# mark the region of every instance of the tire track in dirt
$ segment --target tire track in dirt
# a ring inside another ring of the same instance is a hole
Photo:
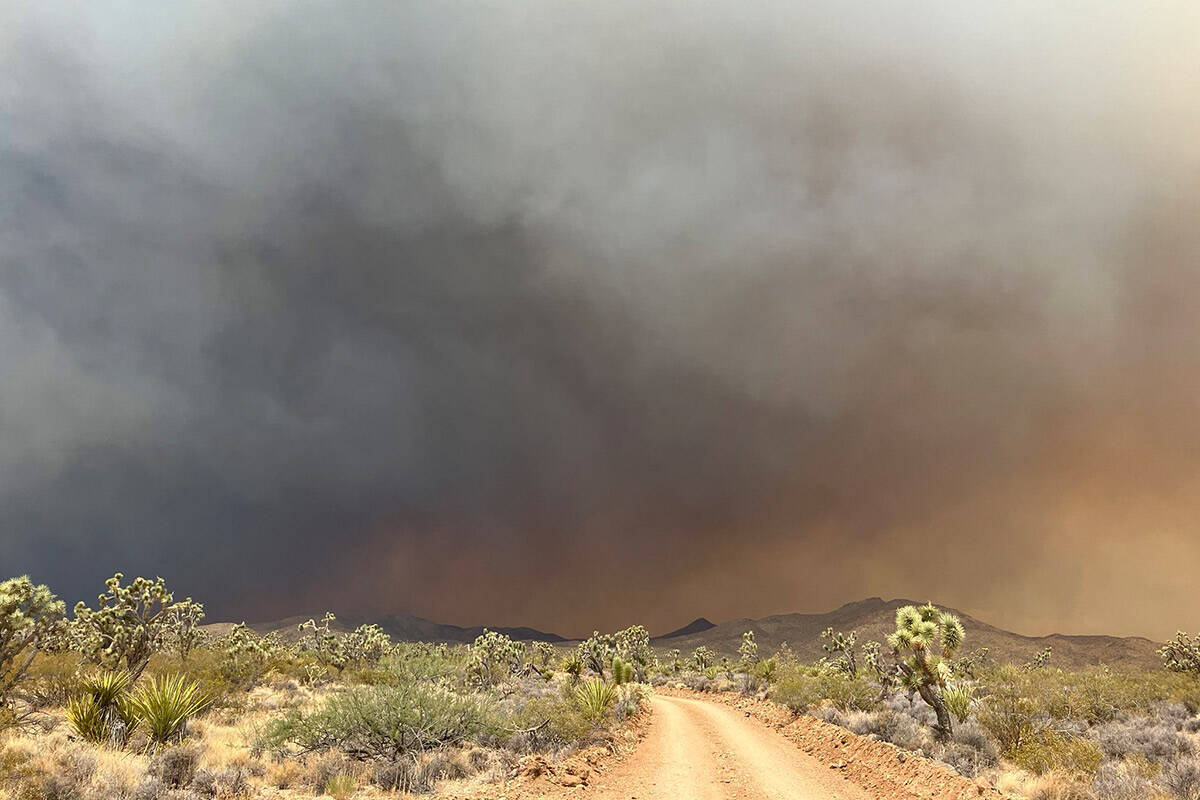
[[[871,800],[872,795],[853,785],[752,718],[730,707],[691,699],[658,695],[652,699],[653,719],[644,742],[627,760],[596,779],[585,795],[598,800],[841,800]]]

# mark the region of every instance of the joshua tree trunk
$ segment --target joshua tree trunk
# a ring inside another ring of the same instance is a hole
[[[939,687],[935,684],[922,683],[918,688],[918,692],[924,701],[934,709],[937,719],[937,728],[935,732],[938,739],[943,741],[949,738],[952,733],[952,718],[946,706]]]

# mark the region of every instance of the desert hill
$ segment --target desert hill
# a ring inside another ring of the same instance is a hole
[[[884,600],[877,597],[847,604],[830,612],[814,614],[784,614],[755,619],[739,619],[719,624],[707,629],[680,635],[676,632],[653,638],[656,649],[678,648],[686,654],[702,644],[722,655],[735,655],[745,630],[754,630],[761,654],[771,654],[785,641],[803,661],[815,661],[823,656],[821,632],[830,627],[843,632],[857,631],[859,644],[871,640],[883,642],[894,627],[895,609],[913,602],[905,599]],[[988,646],[991,658],[1023,664],[1047,646],[1053,646],[1052,667],[1073,668],[1099,664],[1128,667],[1154,667],[1162,664],[1155,653],[1157,644],[1143,637],[1118,637],[1098,635],[1053,635],[1038,637],[1025,636],[995,627],[954,609],[947,609],[961,618],[967,633],[965,652]]]
[[[815,661],[823,656],[821,632],[830,627],[843,632],[857,631],[859,644],[872,640],[882,642],[894,628],[894,610],[913,601],[901,599],[885,600],[877,597],[850,603],[827,613],[785,614],[755,619],[737,619],[717,625],[702,617],[679,629],[652,638],[652,644],[660,651],[675,648],[687,653],[703,644],[721,655],[734,656],[746,630],[754,630],[762,655],[773,653],[785,641],[803,661]],[[1145,638],[1095,635],[1055,635],[1031,637],[1000,629],[954,609],[948,609],[960,617],[967,632],[965,651],[970,652],[986,646],[995,660],[1024,663],[1047,646],[1053,646],[1052,667],[1073,668],[1101,664],[1126,667],[1158,667],[1161,663],[1155,653],[1157,644]],[[366,622],[378,623],[394,640],[457,643],[470,643],[483,632],[484,626],[464,627],[442,624],[411,615],[388,615],[379,619],[354,616],[339,617],[333,626],[344,632]],[[518,640],[566,644],[575,640],[527,627],[486,626]],[[288,641],[297,638],[297,626],[314,614],[248,625],[260,634],[275,632]],[[216,636],[228,631],[232,623],[214,623],[203,627]]]

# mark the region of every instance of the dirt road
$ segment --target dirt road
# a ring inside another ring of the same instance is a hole
[[[806,754],[759,721],[728,705],[687,698],[657,695],[652,698],[653,716],[645,739],[630,757],[595,779],[586,796],[606,800],[724,800],[867,800],[873,796],[843,778],[841,774]]]

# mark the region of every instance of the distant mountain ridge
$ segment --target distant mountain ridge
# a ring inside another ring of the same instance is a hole
[[[868,641],[883,641],[894,629],[895,610],[914,601],[874,597],[846,604],[828,613],[784,614],[755,619],[743,618],[717,624],[701,617],[678,629],[651,638],[656,649],[678,649],[687,653],[703,644],[721,655],[735,656],[746,630],[754,631],[761,655],[773,654],[785,641],[802,661],[816,661],[823,656],[821,632],[827,628],[857,633],[859,645]],[[1026,663],[1047,646],[1054,648],[1049,666],[1070,669],[1102,664],[1118,667],[1158,668],[1162,664],[1156,653],[1158,644],[1146,638],[1096,635],[1071,635],[1027,636],[1000,629],[953,608],[941,606],[960,617],[966,630],[965,652],[987,647],[992,658],[1002,662]],[[348,631],[364,623],[378,623],[394,640],[458,643],[470,643],[483,632],[484,626],[465,627],[437,623],[417,616],[392,614],[377,618],[347,615],[333,623],[336,630]],[[486,626],[518,640],[565,644],[576,640],[528,627]],[[259,634],[275,632],[288,641],[297,638],[297,626],[311,616],[304,615],[273,621],[248,624]],[[231,629],[232,622],[206,624],[205,629],[217,636]]]
[[[661,640],[671,639],[691,635],[700,634],[717,626],[703,616],[693,621],[687,625],[670,632],[653,638]]]
[[[895,610],[905,605],[918,604],[910,600],[874,597],[846,604],[830,612],[809,614],[784,614],[755,619],[744,618],[722,623],[701,631],[679,635],[671,634],[653,638],[653,644],[688,651],[704,645],[720,654],[734,656],[746,630],[754,631],[760,654],[774,653],[785,641],[802,661],[815,661],[826,655],[820,633],[827,628],[857,633],[859,645],[870,640],[882,642],[894,629]],[[955,609],[940,606],[960,617],[966,630],[964,651],[969,652],[986,646],[992,658],[1002,662],[1025,663],[1047,646],[1054,648],[1049,666],[1070,669],[1102,664],[1113,666],[1152,668],[1161,666],[1156,643],[1143,637],[1121,637],[1098,635],[1072,635],[1026,636],[998,628]]]

